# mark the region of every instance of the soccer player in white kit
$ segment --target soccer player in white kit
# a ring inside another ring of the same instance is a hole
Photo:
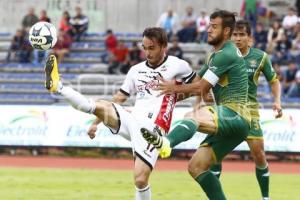
[[[60,94],[76,109],[87,113],[94,114],[97,118],[87,132],[91,138],[94,138],[97,130],[97,126],[101,121],[110,129],[113,134],[118,134],[131,141],[133,152],[135,157],[134,168],[134,177],[136,189],[135,200],[151,200],[151,194],[150,186],[148,182],[149,177],[158,157],[158,152],[154,147],[146,142],[140,132],[141,127],[147,127],[152,130],[157,128],[162,132],[167,133],[170,127],[173,109],[177,100],[177,94],[160,95],[159,91],[154,89],[161,78],[168,80],[175,80],[178,84],[191,82],[196,75],[187,62],[176,57],[166,55],[167,47],[167,36],[163,28],[146,28],[143,33],[142,45],[147,59],[144,61],[131,67],[120,89],[114,96],[112,102],[103,100],[95,101],[88,99],[81,94],[69,87],[63,86],[59,78],[58,68],[54,54],[49,57],[46,63],[45,70],[46,77],[45,86],[50,92]],[[125,110],[120,104],[126,101],[129,95],[136,93],[136,101],[131,113]]]

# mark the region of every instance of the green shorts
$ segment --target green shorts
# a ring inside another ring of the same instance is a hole
[[[214,158],[217,163],[221,162],[223,158],[237,146],[246,139],[250,128],[249,123],[242,117],[232,110],[225,106],[213,106],[208,109],[213,113],[215,117],[215,121],[217,125],[217,133],[213,135],[208,135],[202,142],[199,146],[211,146],[214,152]]]
[[[247,139],[263,139],[263,134],[260,124],[259,118],[252,118],[251,122],[251,126],[248,134]]]

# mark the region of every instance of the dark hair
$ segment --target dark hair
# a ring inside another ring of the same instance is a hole
[[[145,37],[152,39],[156,39],[160,46],[167,47],[168,41],[167,35],[164,29],[163,28],[155,27],[149,27],[151,28],[146,28],[143,33],[142,36]]]
[[[210,19],[214,19],[218,17],[222,18],[222,26],[223,28],[228,27],[230,28],[230,36],[231,36],[235,26],[235,19],[236,13],[231,12],[224,10],[218,10],[214,12],[210,15]]]
[[[235,25],[235,29],[244,29],[245,27],[248,36],[252,35],[251,34],[251,27],[249,21],[245,20],[238,20]]]

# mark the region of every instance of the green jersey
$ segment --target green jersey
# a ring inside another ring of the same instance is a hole
[[[246,64],[248,75],[248,83],[249,87],[248,92],[248,98],[249,100],[251,117],[255,118],[259,118],[259,110],[258,112],[259,105],[257,101],[257,93],[258,79],[260,75],[261,71],[263,73],[269,83],[271,83],[278,79],[277,78],[276,73],[273,68],[270,60],[267,54],[267,53],[255,48],[250,48],[248,54],[244,57]]]
[[[251,119],[250,114],[247,106],[248,98],[248,80],[247,71],[245,66],[245,62],[239,50],[232,41],[227,41],[219,51],[214,52],[209,56],[204,65],[198,73],[198,75],[209,82],[213,85],[213,91],[215,99],[217,105],[222,105],[227,107],[231,109],[237,113],[250,123]]]

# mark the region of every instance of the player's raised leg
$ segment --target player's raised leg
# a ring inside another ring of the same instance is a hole
[[[112,103],[107,101],[101,100],[96,102],[90,99],[88,99],[81,94],[70,87],[64,86],[60,80],[59,72],[56,58],[54,55],[50,55],[46,62],[45,69],[45,87],[52,93],[58,93],[62,95],[74,108],[83,112],[93,114],[99,118],[106,125],[114,129],[119,129],[119,124],[118,117],[115,109]]]
[[[211,107],[204,107],[200,109],[186,114],[184,119],[179,122],[173,130],[165,137],[160,135],[158,132],[145,129],[141,129],[142,134],[145,139],[151,144],[155,146],[158,150],[161,157],[164,158],[169,157],[171,153],[171,149],[175,146],[182,142],[186,141],[193,137],[197,130],[205,133],[212,134],[216,132],[216,128],[217,126],[215,122],[214,115],[211,111]]]

